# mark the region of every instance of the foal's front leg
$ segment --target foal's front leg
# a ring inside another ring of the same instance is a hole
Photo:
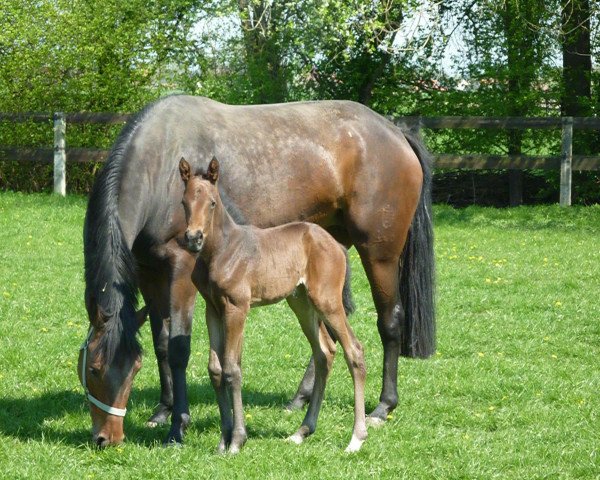
[[[206,320],[209,338],[210,346],[208,370],[211,381],[217,397],[217,401],[219,409],[221,422],[221,436],[218,448],[219,453],[225,453],[231,442],[233,426],[233,420],[230,401],[223,378],[222,366],[224,345],[224,327],[218,313],[208,300],[206,303]]]
[[[225,385],[230,389],[233,403],[233,428],[229,452],[233,454],[238,453],[241,448],[247,440],[247,435],[244,416],[241,389],[242,380],[241,363],[241,358],[243,338],[243,332],[246,316],[249,309],[249,303],[242,308],[228,304],[225,309],[223,318],[225,339],[223,357],[223,377]]]

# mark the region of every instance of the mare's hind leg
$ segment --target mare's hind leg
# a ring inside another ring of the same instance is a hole
[[[381,424],[398,404],[397,381],[398,360],[401,346],[401,328],[404,322],[404,310],[400,300],[399,287],[400,260],[420,194],[422,173],[418,162],[414,162],[412,167],[405,166],[394,174],[380,177],[373,174],[381,183],[372,190],[377,196],[368,194],[363,198],[357,197],[355,202],[350,206],[347,216],[348,231],[359,254],[371,287],[371,291],[377,313],[377,325],[384,352],[382,387],[379,403],[369,417],[368,422],[372,424]]]
[[[301,426],[288,440],[298,444],[302,443],[304,439],[315,431],[322,402],[327,379],[332,364],[335,351],[335,344],[329,335],[323,323],[319,321],[317,313],[307,297],[305,290],[299,288],[296,296],[287,297],[288,303],[297,317],[304,333],[310,343],[313,354],[315,376],[308,409]]]
[[[292,411],[301,409],[308,403],[314,386],[315,376],[315,369],[314,358],[311,356],[310,360],[303,377],[293,398],[285,405],[284,409],[291,412]]]
[[[140,288],[145,302],[149,307],[149,312],[155,355],[157,360],[161,390],[159,403],[147,423],[151,427],[166,424],[171,413],[173,404],[173,390],[171,372],[168,362],[169,314],[169,288],[167,276],[151,268],[140,268]]]
[[[294,396],[283,408],[287,411],[292,411],[301,409],[309,402],[314,385],[315,377],[315,370],[314,359],[312,355],[305,371],[304,375]],[[327,328],[329,334],[332,339],[337,342],[336,337],[331,330]]]
[[[369,424],[376,425],[384,422],[397,405],[398,401],[397,383],[398,365],[398,360],[400,352],[401,328],[404,316],[404,311],[400,301],[398,292],[399,274],[399,253],[388,258],[379,258],[362,248],[358,248],[371,288],[377,315],[377,325],[384,352],[383,359],[383,369],[382,388],[378,404],[367,420]]]

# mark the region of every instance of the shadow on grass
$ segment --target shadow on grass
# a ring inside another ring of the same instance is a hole
[[[0,397],[0,434],[23,441],[40,441],[73,446],[82,446],[91,445],[91,422],[82,393],[66,390],[42,394],[38,396],[14,397]],[[212,430],[218,432],[220,427],[218,409],[212,385],[190,384],[188,397],[192,408],[196,405],[214,406],[209,415],[205,415],[200,418],[193,418],[189,428],[197,432]],[[134,420],[129,414],[124,421],[124,427],[128,443],[150,447],[160,445],[168,431],[169,425],[150,429],[145,423]],[[267,393],[248,390],[243,390],[245,407],[264,406],[280,410],[283,416],[283,406],[287,399],[285,395],[280,393]],[[157,388],[147,388],[139,390],[134,389],[130,399],[131,412],[140,408],[151,412],[157,403],[160,393]],[[277,430],[265,431],[259,428],[256,436],[278,438],[290,433]],[[65,417],[85,415],[86,422],[75,428],[70,428]]]

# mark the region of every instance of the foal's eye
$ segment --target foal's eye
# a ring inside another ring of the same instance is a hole
[[[216,201],[212,200],[210,205],[212,209],[213,208],[216,206]]]

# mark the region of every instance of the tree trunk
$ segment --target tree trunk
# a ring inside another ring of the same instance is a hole
[[[589,0],[562,0],[562,17],[563,91],[561,102],[561,109],[563,116],[588,116],[592,114],[591,101],[591,73],[592,69],[591,60],[590,29],[590,7]],[[590,137],[581,131],[575,133],[573,141],[573,153],[584,154],[589,152]]]

